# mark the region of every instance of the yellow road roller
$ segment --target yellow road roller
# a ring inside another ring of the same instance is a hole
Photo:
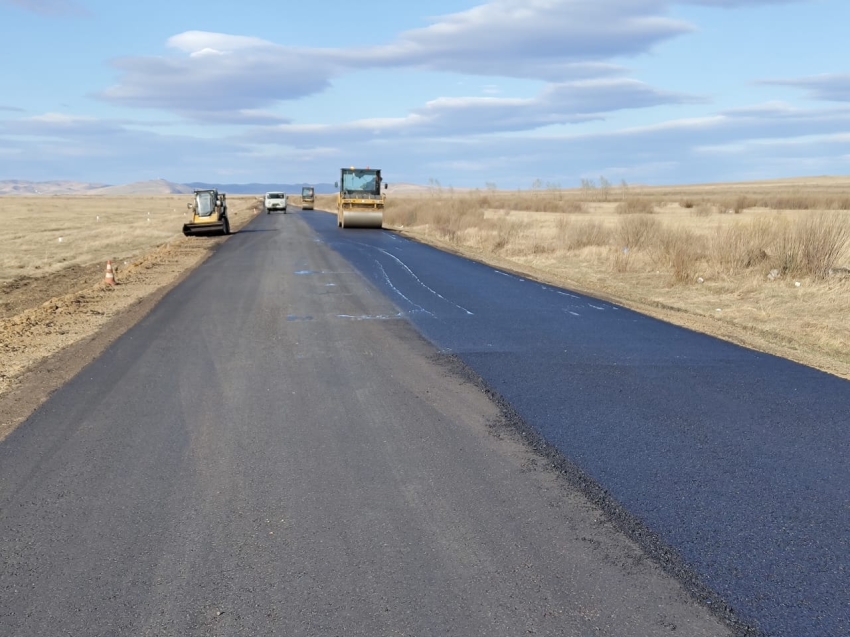
[[[362,169],[352,167],[341,169],[340,181],[335,184],[338,189],[338,227],[345,228],[382,228],[386,195],[382,191],[381,170],[368,168]],[[387,190],[387,184],[383,184],[383,190]]]
[[[184,224],[182,233],[187,236],[207,234],[229,234],[230,230],[225,193],[220,193],[214,189],[194,190],[194,203],[187,203],[187,208],[192,211],[193,217],[191,222]]]
[[[313,210],[315,205],[315,192],[314,187],[304,186],[301,193],[301,206],[302,210]]]

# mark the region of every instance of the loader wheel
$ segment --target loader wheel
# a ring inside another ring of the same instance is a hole
[[[229,221],[227,218],[225,218],[223,230],[223,234],[225,235],[229,235],[230,234]]]

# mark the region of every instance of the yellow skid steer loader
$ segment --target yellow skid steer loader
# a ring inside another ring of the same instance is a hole
[[[192,211],[193,215],[192,221],[183,225],[183,235],[190,236],[208,234],[221,234],[226,235],[230,233],[229,220],[227,214],[227,205],[225,193],[219,193],[216,189],[194,190],[194,203],[187,203],[187,208]]]

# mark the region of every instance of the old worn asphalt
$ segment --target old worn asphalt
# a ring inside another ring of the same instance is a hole
[[[407,320],[409,308],[384,294],[328,244],[337,231],[330,215],[260,215],[168,294],[159,305],[0,444],[0,636],[199,635],[412,635],[552,635],[583,636],[728,635],[728,628],[663,571],[513,432],[505,414],[481,389],[467,368],[423,339]],[[449,321],[460,309],[431,291],[433,317]],[[386,263],[388,281],[400,273]]]
[[[671,548],[682,561],[671,570],[683,567],[720,598],[711,603],[727,603],[744,622],[776,637],[845,637],[850,635],[850,382],[768,355],[751,351],[646,317],[617,306],[508,274],[380,231],[341,233],[322,216],[305,216],[320,235],[388,295],[434,345],[456,354],[509,402],[519,415],[591,480],[627,512],[623,524],[637,540],[654,534],[645,547],[664,559]]]

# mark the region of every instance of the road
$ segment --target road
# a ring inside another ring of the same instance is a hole
[[[480,389],[466,367],[416,332],[410,309],[382,289],[390,277],[412,275],[394,260],[377,286],[370,281],[376,262],[368,257],[369,271],[361,271],[334,249],[339,238],[361,255],[361,240],[395,243],[390,234],[337,231],[329,214],[260,215],[166,296],[154,310],[61,389],[0,445],[0,635],[366,635],[568,635],[647,636],[677,634],[706,637],[731,634],[706,608],[693,602],[682,583],[666,574],[514,432],[501,409]],[[450,295],[432,288],[418,310],[446,325],[471,318]]]
[[[456,354],[512,405],[521,417],[581,470],[582,478],[591,480],[627,510],[622,526],[637,525],[634,536],[653,534],[645,547],[663,558],[671,548],[694,577],[750,625],[776,637],[850,636],[850,382],[780,359],[660,322],[617,306],[519,277],[405,240],[389,232],[340,233],[322,216],[305,217],[324,241],[337,250],[389,296],[436,347]]]

